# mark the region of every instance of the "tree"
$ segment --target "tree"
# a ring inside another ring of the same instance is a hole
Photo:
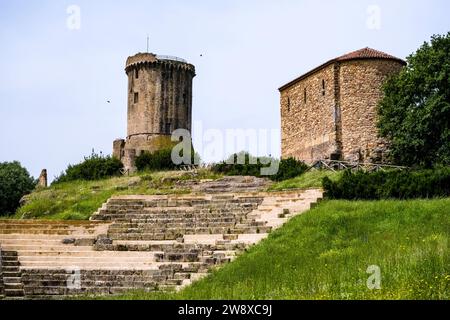
[[[30,193],[36,187],[36,182],[26,169],[22,167],[19,162],[5,162],[0,164],[0,216],[5,215],[13,214],[19,206],[20,199],[25,195]]]
[[[445,165],[450,165],[450,32],[445,35],[437,35],[433,36],[430,43],[425,42],[416,52],[407,58],[408,66],[399,73],[388,80],[384,86],[384,97],[380,103],[379,114],[379,124],[380,134],[391,141],[390,159],[396,163],[411,166],[422,166],[429,167],[440,164]]]

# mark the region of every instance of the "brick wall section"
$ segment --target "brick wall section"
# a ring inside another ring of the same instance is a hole
[[[336,147],[335,97],[334,74],[334,66],[330,65],[293,86],[281,92],[282,142],[282,154],[284,158],[292,156],[309,162],[314,159],[327,157],[335,151]],[[322,81],[325,81],[325,95],[323,95],[323,91]],[[306,104],[305,101],[305,89],[306,91]]]
[[[340,99],[342,123],[342,148],[344,160],[355,161],[365,161],[382,162],[383,155],[386,151],[387,147],[387,141],[379,137],[377,125],[377,114],[378,104],[383,95],[382,86],[388,76],[400,71],[403,65],[396,61],[390,60],[356,60],[343,63],[340,68]]]
[[[406,62],[370,48],[366,48],[330,61],[280,88],[281,98],[282,158],[294,157],[309,163],[319,160],[328,159],[337,159],[353,161],[383,162],[383,158],[388,148],[388,142],[378,137],[377,120],[377,112],[378,104],[382,96],[382,85],[389,76],[399,72]],[[323,92],[323,81],[326,86]],[[306,89],[306,104],[304,95]]]

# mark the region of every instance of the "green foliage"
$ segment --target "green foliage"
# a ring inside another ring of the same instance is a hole
[[[120,175],[123,165],[119,159],[109,156],[98,155],[93,152],[90,157],[86,157],[82,163],[75,165],[69,165],[65,172],[60,175],[53,183],[60,183],[73,181],[80,180],[85,180],[90,181],[97,180]]]
[[[282,159],[279,163],[279,169],[276,175],[272,176],[271,177],[272,180],[277,181],[282,181],[293,178],[297,177],[303,174],[308,170],[308,166],[303,162],[297,160],[293,158],[288,158],[286,159]]]
[[[425,166],[429,167],[439,164],[450,165],[450,32],[445,36],[433,36],[430,43],[426,43],[414,54],[408,57],[408,66],[399,74],[388,80],[384,87],[384,99],[380,102],[379,115],[379,126],[381,135],[387,138],[392,142],[391,155],[393,162],[404,165],[413,166]]]
[[[172,149],[163,149],[153,153],[145,152],[140,155],[136,157],[135,164],[138,170],[139,171],[143,171],[147,170],[151,171],[164,170],[174,170],[177,166],[173,162],[171,157]]]
[[[5,215],[13,214],[18,207],[20,201],[23,196],[31,192],[36,187],[36,181],[32,178],[27,170],[21,166],[20,162],[5,162],[0,164],[0,216]]]
[[[175,293],[148,293],[136,291],[117,297],[117,299],[134,299],[243,300],[323,300],[385,299],[392,300],[437,299],[450,300],[450,253],[448,249],[450,224],[449,208],[450,199],[434,200],[353,202],[345,201],[325,201],[309,212],[295,217],[281,228],[275,231],[264,241],[230,263],[183,290]],[[368,267],[376,264],[381,270],[381,290],[371,290],[367,287]]]
[[[399,199],[446,197],[450,196],[450,168],[436,168],[438,169],[420,170],[414,171],[410,170],[400,171],[383,171],[371,173],[346,171],[342,177],[336,181],[332,181],[326,177],[323,180],[323,186],[326,192],[326,196],[332,199],[388,199],[392,198]]]
[[[211,171],[230,176],[239,176],[237,175],[246,176],[250,176],[261,177],[261,168],[269,166],[266,164],[262,164],[261,160],[245,152],[241,152],[236,154],[231,155],[228,159],[220,163],[214,164]]]
[[[269,191],[280,191],[292,189],[301,189],[318,188],[322,188],[322,181],[324,177],[328,177],[334,181],[340,178],[343,172],[336,172],[325,170],[311,170],[297,177],[278,182],[274,184],[269,187]]]
[[[279,165],[276,174],[267,176],[269,178],[274,181],[281,181],[297,177],[305,172],[309,168],[306,164],[293,158],[279,160],[269,157],[263,157],[257,158],[245,152],[239,152],[241,153],[234,154],[227,160],[217,164],[212,167],[212,171],[231,176],[251,176],[260,177],[262,176],[261,171],[264,168],[269,168],[273,164]]]
[[[148,152],[142,152],[137,158],[136,156],[135,164],[139,172],[140,171],[148,171],[171,170],[175,170],[181,166],[174,163],[172,159],[172,148],[163,148],[163,149],[156,151],[152,153]],[[200,156],[196,153],[192,151],[191,164],[200,164]],[[183,153],[181,150],[180,157],[183,157]]]

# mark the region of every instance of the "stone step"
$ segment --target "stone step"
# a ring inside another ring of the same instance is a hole
[[[5,289],[5,296],[8,297],[22,297],[24,296],[24,292],[23,288],[19,288],[15,289]]]
[[[2,269],[3,273],[15,273],[20,271],[19,268],[19,266],[8,266],[2,265]]]
[[[121,259],[126,258],[126,259],[136,257],[151,257],[154,253],[159,251],[155,250],[151,255],[147,252],[140,252],[118,251],[33,251],[35,250],[27,251],[19,251],[20,259],[27,257],[57,257],[61,258],[70,257],[79,257],[90,258],[88,257],[98,258],[102,257],[106,258],[110,257],[121,258]]]
[[[5,292],[8,292],[8,290],[16,290],[23,289],[24,286],[23,283],[19,282],[9,283],[5,281],[4,284],[4,288]]]
[[[84,270],[136,270],[147,269],[152,270],[156,268],[152,262],[146,263],[142,262],[124,263],[125,262],[117,263],[119,262],[108,263],[98,262],[100,263],[77,262],[76,264],[72,263],[56,262],[41,262],[29,262],[23,263],[21,269],[50,269],[48,268],[71,270],[79,269]]]
[[[32,245],[36,246],[41,245],[54,245],[58,246],[63,244],[63,239],[53,240],[55,239],[47,239],[49,240],[41,239],[39,240],[35,239],[31,240],[23,239],[8,239],[4,240],[0,239],[0,243],[4,246],[14,245],[19,244]]]
[[[18,255],[16,251],[9,251],[5,249],[4,248],[1,252],[1,256],[2,258],[9,257],[17,257]]]
[[[91,246],[77,246],[77,247],[69,245],[60,245],[56,246],[50,244],[48,245],[32,245],[34,244],[27,245],[22,242],[18,244],[5,245],[1,247],[12,249],[13,249],[17,251],[28,251],[32,250],[37,251],[52,251],[56,252],[73,251],[94,251],[93,247]]]
[[[19,279],[21,275],[20,271],[13,271],[15,272],[8,271],[10,272],[3,271],[3,278],[14,278],[19,277]]]
[[[11,284],[20,284],[21,282],[21,277],[8,277],[4,276],[3,279],[4,283]]]
[[[126,260],[126,263],[147,263],[155,261],[155,257],[153,253],[151,255],[145,256],[131,256],[127,257],[119,256],[112,257],[92,256],[88,257],[82,256],[21,256],[19,259],[21,265],[25,265],[28,263],[40,262],[63,263],[80,264],[88,262],[91,263],[120,263]]]

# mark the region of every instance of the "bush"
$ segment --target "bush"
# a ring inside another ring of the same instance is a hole
[[[229,159],[220,163],[214,165],[211,169],[215,172],[231,176],[241,175],[242,176],[250,176],[261,177],[261,169],[269,167],[271,162],[278,162],[279,168],[278,172],[274,175],[268,176],[267,177],[274,181],[282,181],[296,177],[304,173],[309,168],[306,164],[293,158],[278,160],[268,157],[257,158],[245,152],[242,152],[237,154],[233,154]],[[238,164],[238,159],[245,160],[243,164]]]
[[[79,180],[98,180],[114,176],[120,175],[123,168],[123,165],[119,159],[109,156],[98,155],[93,152],[90,157],[86,157],[82,163],[75,165],[69,165],[65,172],[60,175],[53,183],[59,183],[72,181]]]
[[[172,149],[164,149],[154,152],[155,153],[145,152],[143,153],[136,158],[135,162],[136,168],[137,166],[138,171],[143,171],[148,170],[152,171],[163,170],[174,170],[177,166],[173,162],[171,157]]]
[[[371,200],[386,199],[407,199],[422,198],[445,197],[450,196],[450,168],[436,168],[438,169],[397,171],[377,172],[371,173],[346,171],[340,180],[334,182],[326,177],[323,180],[323,185],[327,197],[333,199],[346,199],[350,200],[359,199]]]
[[[172,148],[167,147],[160,150],[156,151],[152,153],[148,152],[144,152],[139,155],[135,160],[135,165],[138,171],[145,171],[174,170],[178,168],[183,165],[176,165],[172,160]],[[196,153],[192,151],[192,156],[191,163],[196,164],[200,163],[200,156]],[[180,156],[183,156],[183,152],[181,150]]]
[[[32,178],[27,170],[21,166],[20,162],[5,162],[0,164],[0,216],[5,215],[13,214],[19,206],[19,202],[23,196],[31,192],[36,187],[36,181]]]
[[[282,159],[279,164],[279,170],[277,174],[273,176],[269,177],[273,180],[276,181],[282,181],[294,178],[299,176],[303,174],[307,171],[309,167],[303,162],[295,159],[296,158],[290,158],[286,159]]]

